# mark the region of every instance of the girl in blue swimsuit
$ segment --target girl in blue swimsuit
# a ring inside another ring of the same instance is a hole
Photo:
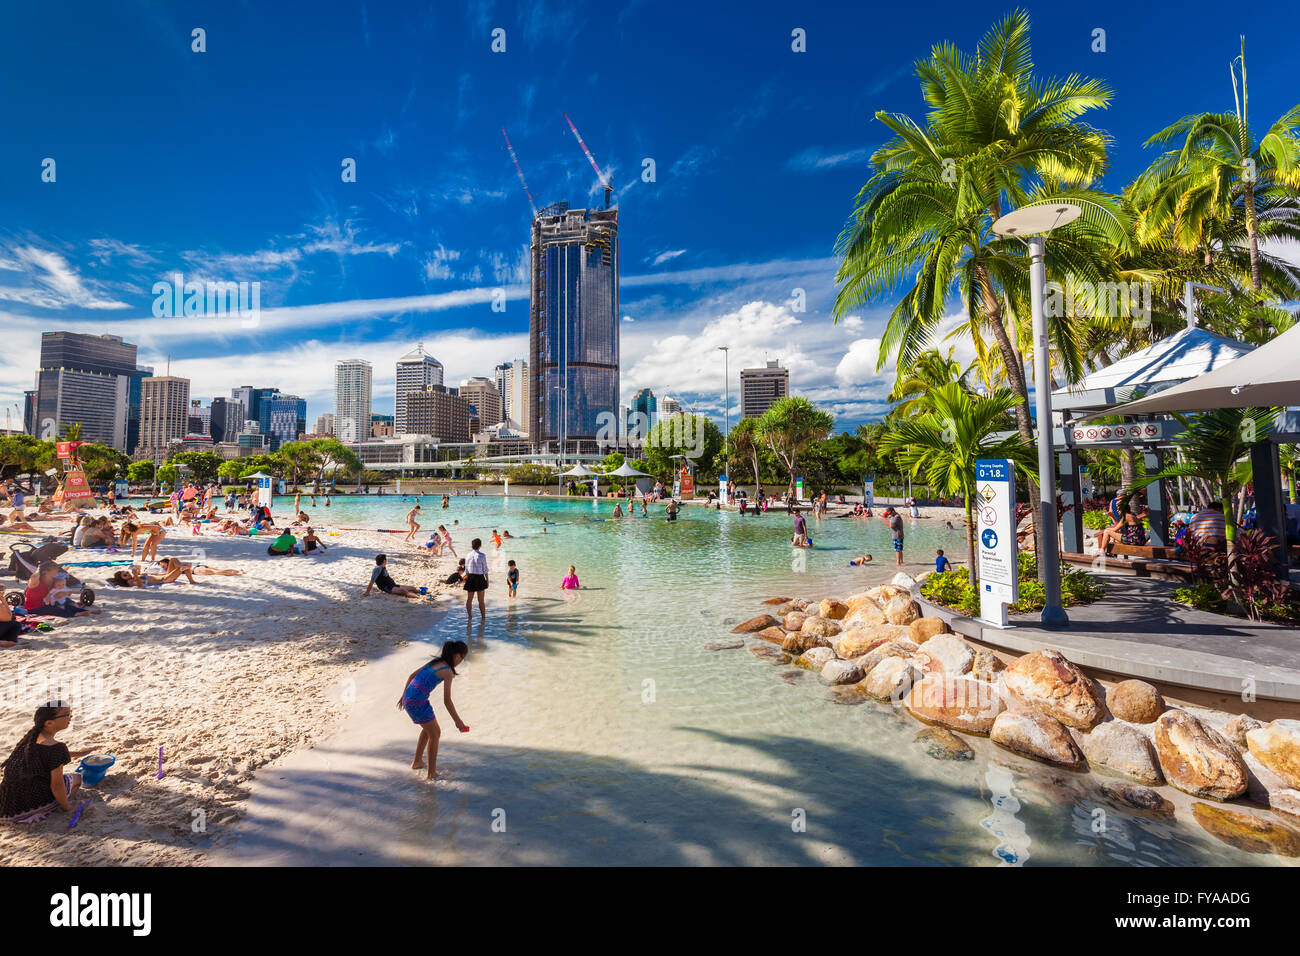
[[[451,684],[456,673],[455,668],[467,655],[468,647],[465,641],[449,641],[444,643],[439,655],[409,676],[397,705],[399,709],[404,710],[415,724],[422,727],[411,769],[426,767],[423,757],[427,747],[427,780],[436,778],[436,763],[440,734],[440,730],[429,697],[439,683],[444,685],[444,704],[459,730],[466,733],[471,729],[460,719],[452,701]]]

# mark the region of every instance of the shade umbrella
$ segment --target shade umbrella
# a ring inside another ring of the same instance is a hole
[[[562,473],[563,476],[572,477],[590,477],[596,473],[582,465],[581,463],[577,463],[568,471]]]
[[[1171,412],[1198,411],[1221,408],[1266,407],[1288,407],[1300,405],[1300,328],[1299,324],[1241,357],[1192,379],[1136,401],[1114,407],[1100,414],[1140,415]]]
[[[649,477],[648,474],[637,470],[625,461],[618,469],[611,472],[606,473],[606,477]]]
[[[265,473],[259,470],[259,471],[241,476],[239,480],[246,480],[254,478],[272,478],[273,476]]]

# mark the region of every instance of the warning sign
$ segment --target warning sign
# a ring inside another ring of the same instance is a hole
[[[984,506],[980,508],[980,520],[983,525],[994,525],[997,520],[997,512],[992,506]]]
[[[989,502],[993,499],[996,494],[996,492],[992,486],[986,483],[980,490],[980,494],[984,501]]]

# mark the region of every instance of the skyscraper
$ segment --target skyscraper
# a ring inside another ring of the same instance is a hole
[[[410,433],[430,436],[442,442],[466,442],[470,440],[472,415],[470,410],[471,402],[462,396],[449,394],[440,386],[431,386],[426,389],[407,393],[405,405]]]
[[[512,362],[506,362],[495,366],[494,371],[494,379],[497,390],[501,394],[502,414],[502,421],[508,421],[510,416],[510,408],[511,404],[509,390],[509,377],[512,367]]]
[[[619,264],[617,210],[571,210],[563,201],[543,209],[533,220],[530,253],[530,334],[528,432],[533,443],[598,439],[603,428],[613,435],[619,388]]]
[[[259,414],[259,424],[261,433],[269,437],[273,452],[285,443],[298,440],[299,436],[306,432],[306,401],[298,396],[277,393],[262,399]]]
[[[634,397],[631,408],[631,415],[627,427],[628,436],[635,439],[644,439],[648,431],[658,421],[658,411],[654,392],[648,388],[641,388]]]
[[[668,418],[681,412],[681,405],[677,400],[665,395],[661,402],[661,419]]]
[[[83,440],[104,444],[122,451],[127,451],[131,382],[137,375],[136,346],[115,335],[94,335],[62,331],[42,333],[39,369],[36,378],[33,435],[48,438],[64,435],[69,424],[80,423]]]
[[[759,417],[778,399],[789,396],[789,370],[779,366],[776,360],[767,360],[765,368],[743,369],[740,373],[741,397],[741,417]]]
[[[444,372],[442,364],[424,350],[421,342],[415,349],[397,360],[395,379],[395,399],[394,434],[400,436],[408,432],[405,411],[406,395],[411,392],[425,390],[432,386],[444,386]]]
[[[142,395],[141,432],[139,450],[150,454],[166,455],[170,442],[177,439],[183,439],[187,431],[190,381],[184,378],[169,376],[146,377],[141,381]]]
[[[475,407],[478,413],[480,428],[484,429],[502,422],[502,396],[492,381],[484,377],[474,377],[462,383],[458,391],[459,396],[465,399]]]
[[[340,360],[336,365],[335,400],[335,411],[332,417],[332,434],[344,442],[355,442],[369,436],[369,426],[372,401],[372,381],[373,373],[371,363],[360,359]]]
[[[211,402],[210,433],[214,442],[234,442],[243,426],[244,416],[243,406],[238,401],[217,397]]]

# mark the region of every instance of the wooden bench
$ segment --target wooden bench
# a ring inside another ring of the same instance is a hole
[[[1113,556],[1122,556],[1140,558],[1152,560],[1177,560],[1176,549],[1170,546],[1130,545],[1120,543],[1108,542],[1106,553]]]
[[[1192,566],[1185,562],[1155,559],[1137,558],[1115,558],[1109,555],[1093,554],[1082,554],[1075,552],[1062,552],[1062,559],[1068,563],[1081,567],[1089,567],[1114,573],[1125,573],[1140,577],[1149,577],[1181,582],[1192,582],[1194,578]]]

